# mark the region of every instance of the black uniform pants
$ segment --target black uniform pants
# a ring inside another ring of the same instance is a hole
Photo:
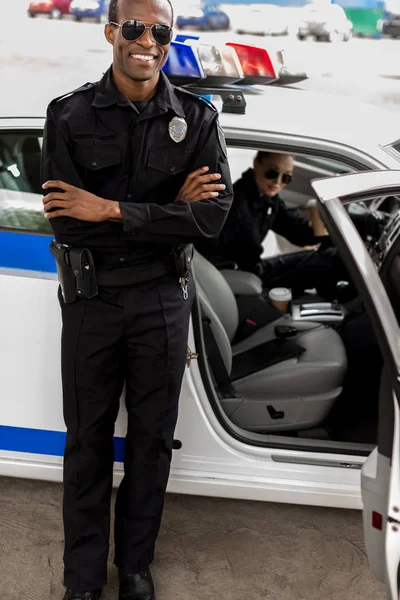
[[[343,262],[335,248],[331,247],[324,250],[310,251],[303,251],[281,255],[263,260],[263,285],[269,289],[276,287],[286,287],[291,288],[294,297],[302,295],[305,289],[311,289],[316,288],[319,294],[328,300],[335,299],[336,283],[341,280],[351,281]]]
[[[64,458],[64,493],[63,510],[65,537],[64,578],[65,586],[80,592],[100,588],[106,583],[110,525],[110,508],[114,455],[113,439],[114,425],[118,413],[120,396],[126,382],[126,405],[128,416],[125,458],[125,474],[117,493],[115,512],[115,564],[126,572],[137,573],[151,564],[161,520],[165,490],[169,475],[173,438],[177,417],[179,395],[184,372],[190,311],[194,293],[193,283],[189,282],[189,299],[184,301],[177,277],[174,273],[153,281],[119,288],[101,288],[98,296],[91,300],[81,299],[72,304],[64,304],[61,298],[63,324],[62,343],[62,370],[64,401],[64,416],[67,428],[67,439]]]

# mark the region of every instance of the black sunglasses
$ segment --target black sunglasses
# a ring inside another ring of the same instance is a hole
[[[172,41],[173,35],[173,29],[167,25],[159,24],[154,24],[150,26],[146,26],[143,22],[136,20],[127,20],[120,24],[115,22],[110,22],[110,24],[121,28],[123,38],[128,41],[135,41],[141,38],[145,34],[146,30],[150,30],[153,38],[156,43],[160,45],[167,45]]]
[[[279,171],[273,168],[272,168],[267,171],[266,171],[264,175],[266,179],[271,180],[275,180],[279,179],[280,173]],[[282,175],[282,183],[286,185],[291,183],[294,177],[290,174],[284,173]]]

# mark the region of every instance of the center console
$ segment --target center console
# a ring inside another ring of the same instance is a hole
[[[337,302],[318,302],[314,303],[310,302],[311,303],[297,304],[293,303],[291,312],[294,320],[297,321],[308,321],[321,322],[332,325],[337,325],[341,324],[345,316],[345,309]]]

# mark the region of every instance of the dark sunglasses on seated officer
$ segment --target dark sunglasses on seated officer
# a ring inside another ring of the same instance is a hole
[[[172,41],[173,35],[173,29],[166,25],[156,23],[150,26],[146,26],[143,22],[136,20],[127,20],[122,23],[110,22],[110,24],[121,28],[123,38],[128,41],[135,41],[141,38],[145,34],[146,30],[150,30],[152,36],[155,42],[160,45],[167,45]]]
[[[282,180],[283,184],[287,185],[291,183],[293,179],[293,175],[286,173],[280,174],[280,173],[277,169],[273,168],[272,168],[268,170],[267,170],[264,175],[266,179],[271,180],[278,180],[280,175],[281,175]]]

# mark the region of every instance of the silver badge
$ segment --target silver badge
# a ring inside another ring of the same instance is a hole
[[[182,141],[186,138],[188,127],[186,122],[184,118],[178,117],[174,117],[169,124],[169,132],[171,139],[177,143]]]

